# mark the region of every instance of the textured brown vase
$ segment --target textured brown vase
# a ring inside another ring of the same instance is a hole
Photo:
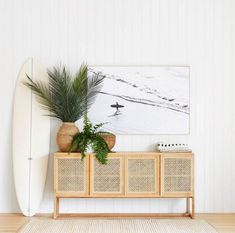
[[[105,133],[100,136],[104,139],[108,146],[110,150],[113,148],[116,142],[116,135],[112,134],[105,134]]]
[[[75,134],[79,132],[79,130],[76,126],[75,123],[65,122],[64,121],[60,128],[57,134],[57,143],[60,151],[63,152],[68,152],[70,146],[72,141],[72,139]]]

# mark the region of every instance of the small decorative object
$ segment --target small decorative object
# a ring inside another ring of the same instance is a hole
[[[111,134],[108,132],[98,130],[104,125],[103,123],[94,125],[90,122],[88,118],[85,113],[84,120],[84,124],[83,131],[81,132],[76,133],[73,137],[72,143],[71,143],[69,151],[71,152],[74,151],[79,151],[82,156],[82,160],[86,155],[86,153],[89,153],[94,152],[96,157],[99,161],[100,163],[105,164],[107,163],[107,156],[110,151],[110,149],[108,143],[107,143],[104,136]],[[110,147],[113,146],[113,140],[111,144],[110,142]]]
[[[162,152],[192,152],[190,148],[189,150],[188,144],[184,143],[157,143],[156,148],[157,151]]]
[[[101,92],[94,105],[90,108],[88,117],[91,121],[98,122],[107,122],[108,124],[104,125],[102,129],[117,134],[189,134],[190,104],[189,98],[190,70],[190,66],[94,66],[89,68],[88,73],[90,75],[99,74],[105,77],[103,86]],[[102,114],[97,114],[97,112],[102,112]]]
[[[30,88],[37,97],[38,102],[40,103],[42,107],[50,112],[49,116],[56,118],[62,121],[63,123],[59,130],[57,137],[57,143],[61,152],[67,152],[72,141],[72,136],[78,133],[78,129],[74,123],[81,118],[94,101],[96,96],[100,89],[104,78],[97,74],[91,75],[88,80],[88,70],[87,65],[82,64],[78,72],[72,77],[71,73],[64,67],[53,67],[53,69],[48,71],[49,83],[44,83],[40,81],[33,81],[27,74],[28,82],[23,83]]]

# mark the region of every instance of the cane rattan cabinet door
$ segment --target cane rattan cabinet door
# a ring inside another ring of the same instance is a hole
[[[150,153],[146,154],[139,153],[137,154],[127,154],[125,157],[125,169],[126,173],[125,178],[125,192],[126,196],[131,197],[140,197],[155,196],[159,196],[160,185],[159,178],[159,172],[160,174],[159,165],[159,155],[155,153],[150,155]]]
[[[56,153],[54,159],[54,186],[56,195],[60,196],[69,197],[80,197],[89,195],[89,158],[84,158],[86,159],[81,160],[81,155],[77,153],[65,154],[67,153]]]
[[[192,196],[193,194],[193,173],[194,169],[193,156],[192,154],[180,154],[174,153],[176,154],[172,154],[168,153],[170,154],[163,154],[161,160],[162,161],[161,166],[161,180],[162,188],[161,192],[162,196]]]
[[[102,164],[96,159],[94,155],[90,155],[90,195],[93,196],[102,197],[113,196],[111,197],[119,196],[123,196],[124,194],[124,157],[123,155],[115,154],[111,154],[108,156],[108,160],[107,164]]]

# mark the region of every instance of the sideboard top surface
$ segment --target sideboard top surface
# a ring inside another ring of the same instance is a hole
[[[124,156],[126,155],[131,156],[135,156],[154,155],[174,156],[191,156],[195,155],[191,152],[154,152],[138,151],[140,152],[135,151],[129,152],[131,151],[125,151],[121,152],[112,152],[107,155],[110,156],[115,156],[120,155]],[[77,152],[70,152],[72,153],[64,152],[56,152],[55,151],[54,156],[59,157],[66,157],[64,156],[72,157],[81,156],[81,154]],[[93,153],[87,153],[87,155],[96,155]]]

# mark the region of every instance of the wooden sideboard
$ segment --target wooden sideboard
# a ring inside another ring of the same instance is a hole
[[[85,198],[100,197],[123,198],[127,197],[140,198],[186,198],[186,213],[181,214],[180,216],[189,216],[194,218],[194,157],[192,153],[168,153],[146,152],[119,152],[108,154],[108,163],[104,166],[96,159],[94,154],[90,154],[82,160],[80,153],[54,153],[54,219],[59,215],[59,198],[78,198],[87,197]],[[162,216],[162,214],[145,214],[142,216]],[[169,214],[169,216],[179,216],[178,214]],[[129,214],[129,216],[136,216],[136,214]],[[110,214],[112,217],[116,214]]]

